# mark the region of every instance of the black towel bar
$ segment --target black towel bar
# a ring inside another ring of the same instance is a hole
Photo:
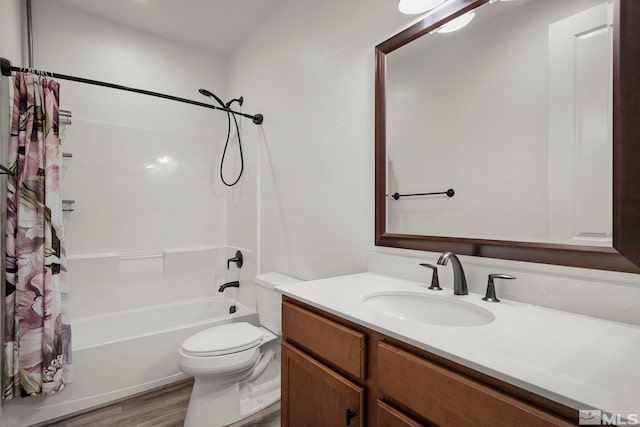
[[[447,191],[439,192],[423,193],[401,194],[397,192],[391,195],[392,198],[396,200],[400,199],[402,197],[425,196],[434,195],[446,195],[450,198],[454,196],[456,192],[452,189],[448,189]]]

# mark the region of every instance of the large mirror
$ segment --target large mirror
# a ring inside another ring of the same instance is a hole
[[[639,160],[637,120],[626,120],[638,112],[638,84],[632,68],[638,64],[638,31],[633,29],[634,17],[640,19],[638,1],[628,0],[451,0],[418,23],[376,47],[376,245],[439,251],[449,250],[464,254],[593,268],[637,272],[640,259],[640,199],[632,187],[639,182],[635,160]]]

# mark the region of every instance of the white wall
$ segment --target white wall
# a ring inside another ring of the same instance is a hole
[[[22,65],[21,54],[21,0],[5,0],[0,3],[0,56],[9,59],[13,65],[19,66]],[[9,103],[8,89],[9,79],[5,78],[1,78],[0,83],[0,130],[3,130],[0,134],[0,163],[5,164],[7,152],[9,134],[7,130],[9,121],[8,116],[8,109]],[[6,190],[6,182],[4,178],[0,178],[0,185],[2,189],[0,192],[0,217],[4,220],[0,221],[4,225]],[[0,330],[4,330],[4,304],[0,304],[0,324],[2,327]],[[0,402],[0,427],[5,425],[4,418],[3,407]],[[4,254],[4,244],[0,242],[0,252]],[[0,352],[0,364],[2,364],[2,359],[4,351]],[[3,296],[4,294],[4,287],[0,286]]]
[[[245,194],[249,208],[229,219],[229,235],[247,245],[256,244],[260,258],[259,271],[280,271],[306,280],[365,271],[367,252],[396,254],[401,261],[382,271],[400,274],[405,265],[413,265],[417,259],[429,260],[434,254],[374,247],[374,176],[373,153],[374,70],[373,47],[408,25],[410,19],[397,13],[397,2],[360,0],[319,2],[291,0],[266,18],[231,58],[230,93],[243,92],[249,99],[245,109],[265,113],[263,128],[248,133],[246,147],[256,161],[256,177],[250,170],[251,184]],[[470,263],[470,289],[483,293],[487,272],[513,272],[520,277],[515,285],[500,285],[499,291],[507,298],[611,319],[640,323],[634,309],[640,305],[640,276],[609,272],[512,262],[465,256],[463,262]],[[257,227],[255,244],[247,230],[256,215]],[[606,303],[609,294],[615,294],[615,303]],[[258,203],[255,210],[250,201],[255,197]],[[449,268],[442,272],[446,278]]]
[[[242,92],[247,98],[245,111],[264,113],[265,121],[261,129],[249,130],[245,145],[250,156],[256,159],[256,172],[250,171],[251,183],[244,189],[243,198],[247,196],[246,210],[228,218],[230,242],[235,238],[259,248],[261,271],[279,271],[304,279],[323,277],[364,270],[366,263],[366,251],[373,243],[373,47],[403,27],[412,18],[397,13],[397,2],[384,0],[347,2],[335,0],[321,1],[286,1],[268,16],[231,58],[229,94]],[[257,237],[245,232],[257,220]]]
[[[8,59],[12,61],[13,65],[18,66],[22,66],[22,55],[21,48],[22,42],[21,31],[21,6],[22,2],[19,0],[5,0],[0,3],[0,56]]]

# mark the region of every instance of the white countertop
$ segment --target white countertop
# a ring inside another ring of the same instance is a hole
[[[640,326],[616,322],[505,300],[499,303],[489,303],[481,300],[481,295],[454,296],[450,288],[440,292],[429,291],[420,283],[372,273],[358,274],[279,286],[277,290],[290,297],[481,372],[576,409],[600,409],[609,413],[621,411],[640,412]],[[496,319],[487,325],[466,327],[433,325],[395,318],[370,309],[362,302],[365,295],[382,291],[418,291],[433,296],[467,302],[488,309]]]

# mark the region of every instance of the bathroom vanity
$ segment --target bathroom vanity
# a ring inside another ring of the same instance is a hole
[[[453,296],[450,289],[436,294],[414,282],[371,273],[365,273],[279,287],[283,294],[282,393],[282,426],[413,426],[430,425],[453,426],[565,426],[578,424],[580,409],[640,409],[640,378],[634,365],[632,348],[640,344],[640,327],[507,301],[497,304],[482,302],[479,295]],[[453,300],[489,311],[494,318],[490,322],[471,326],[456,326],[421,322],[382,312],[366,302],[370,295],[380,295],[386,292],[422,293],[447,303]],[[627,342],[625,352],[615,352],[615,345]],[[593,345],[608,336],[610,346]]]

